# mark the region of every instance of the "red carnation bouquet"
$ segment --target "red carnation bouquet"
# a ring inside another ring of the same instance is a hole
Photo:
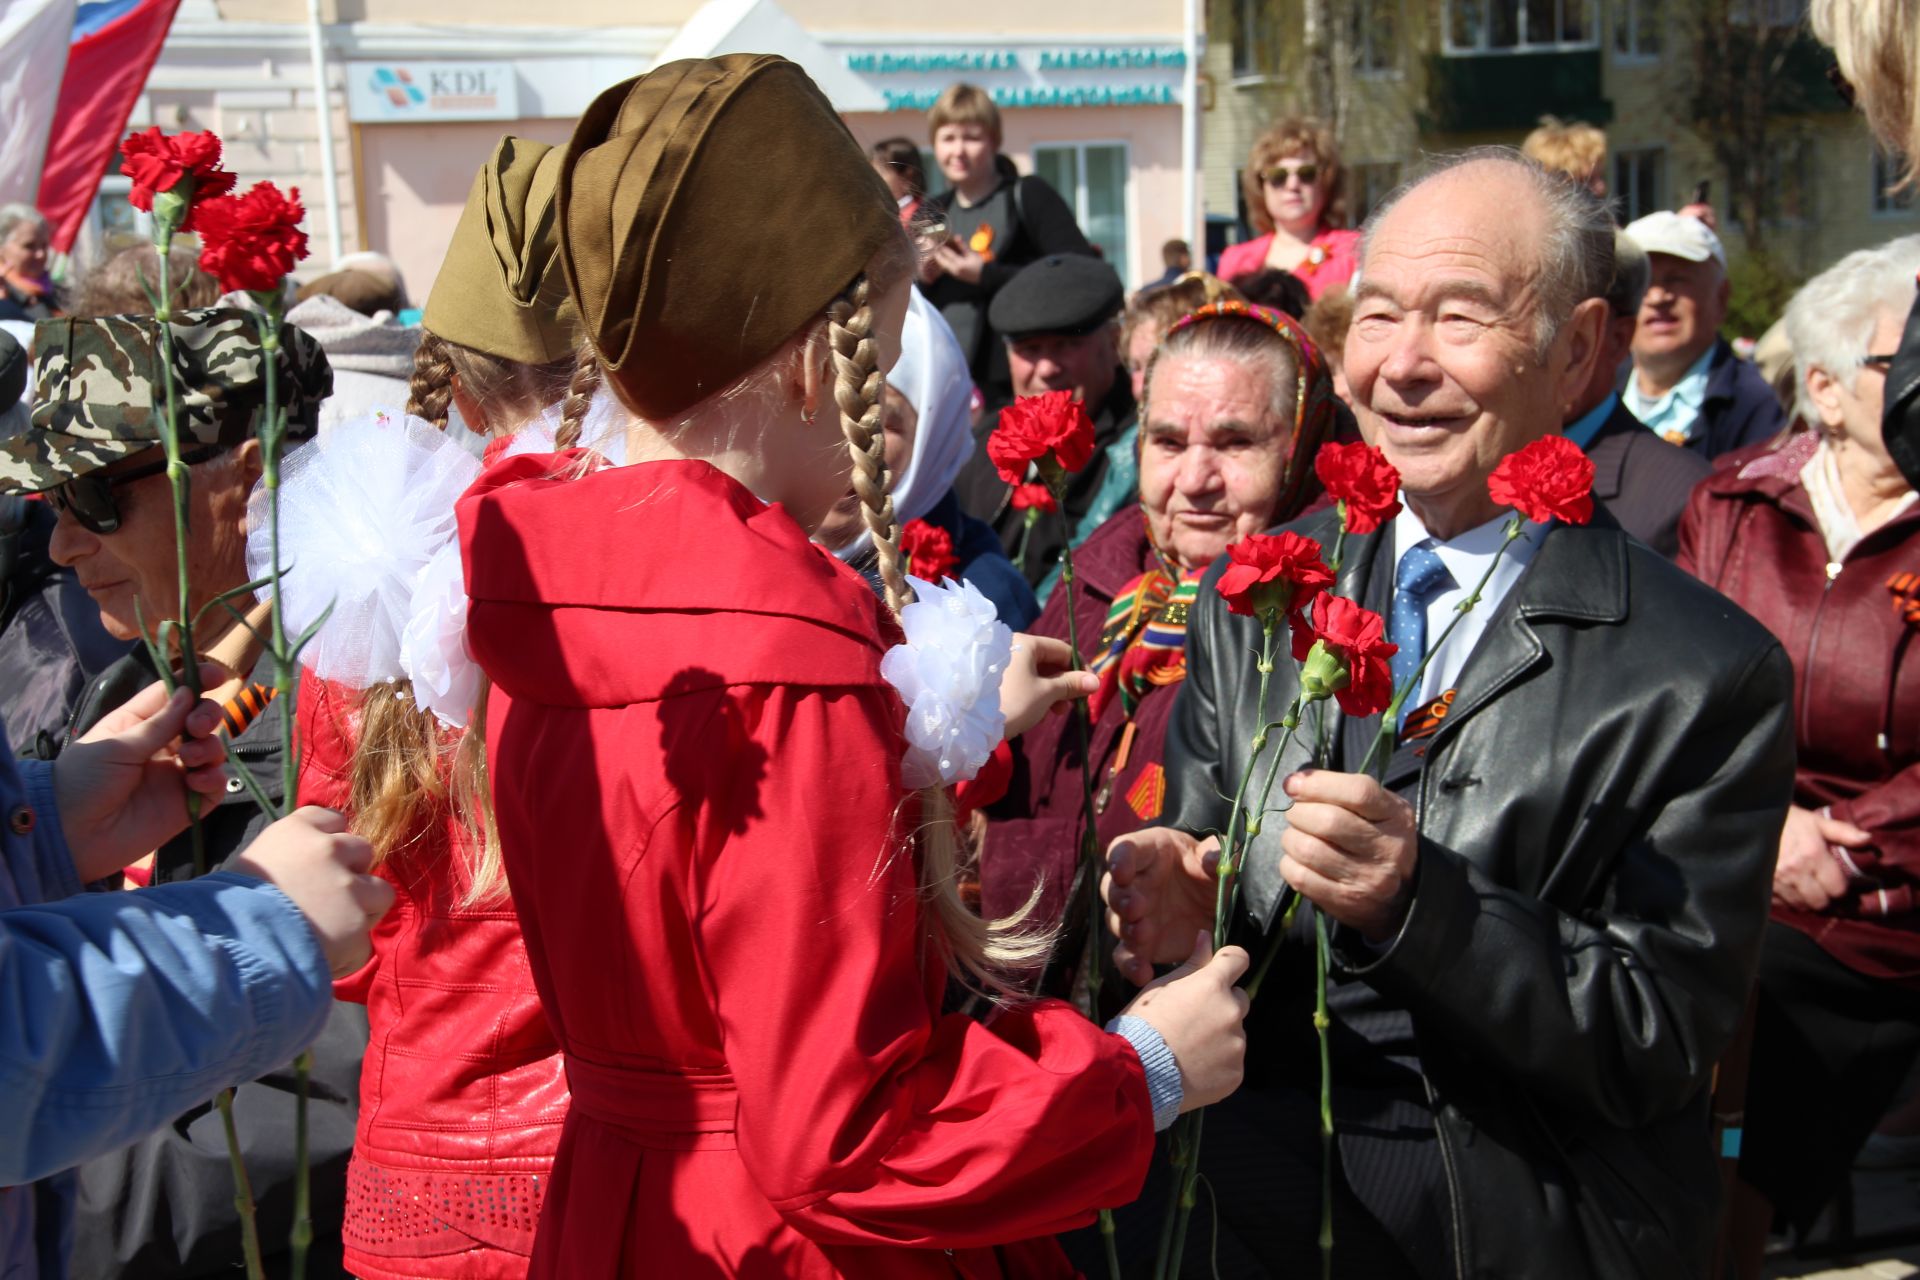
[[[158,272],[154,308],[166,384],[161,430],[172,490],[177,556],[181,567],[180,612],[145,639],[156,666],[171,685],[175,653],[197,654],[194,631],[206,612],[221,609],[261,640],[274,665],[276,697],[281,704],[282,801],[272,801],[247,770],[234,774],[271,819],[290,813],[296,796],[299,753],[292,741],[300,650],[311,636],[287,636],[280,607],[278,490],[287,423],[279,405],[277,383],[287,275],[308,250],[297,191],[285,196],[270,183],[258,183],[245,196],[232,196],[236,177],[220,167],[222,143],[213,133],[165,134],[156,127],[131,136],[122,143],[123,173],[132,178],[131,204],[152,213]],[[228,291],[249,291],[258,307],[253,316],[262,353],[264,404],[258,432],[275,565],[267,578],[225,593],[193,615],[187,609],[190,593],[187,530],[191,472],[184,459],[177,413],[180,394],[172,353],[172,284],[168,277],[173,236],[184,229],[199,233],[202,265]],[[295,1216],[290,1252],[291,1274],[303,1275],[311,1237],[304,1111],[311,1054],[296,1059],[297,1092]],[[229,1089],[217,1098],[230,1150],[247,1275],[252,1280],[264,1275],[250,1184],[239,1148]],[[270,598],[269,629],[264,636],[233,602],[257,594]],[[207,870],[197,797],[188,796],[196,874]],[[199,663],[181,662],[181,678],[199,693]]]
[[[900,549],[907,557],[909,572],[922,579],[935,582],[953,574],[958,567],[952,538],[947,530],[922,519],[906,522],[901,532]]]

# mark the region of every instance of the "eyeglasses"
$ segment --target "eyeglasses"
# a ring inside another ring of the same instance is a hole
[[[1316,164],[1310,163],[1302,165],[1293,166],[1285,165],[1276,165],[1263,170],[1262,177],[1266,185],[1277,189],[1286,187],[1290,178],[1297,178],[1302,186],[1313,186],[1320,175],[1320,167]]]
[[[76,477],[48,492],[47,499],[57,512],[70,513],[82,527],[96,534],[112,534],[120,528],[121,515],[113,495],[114,487],[164,473],[168,464],[164,458],[155,462],[109,475],[97,471]],[[182,462],[193,465],[212,459],[226,450],[221,446],[209,446],[183,455]]]
[[[1896,358],[1896,354],[1892,353],[1868,354],[1859,359],[1858,364],[1863,367],[1873,367],[1888,371]]]

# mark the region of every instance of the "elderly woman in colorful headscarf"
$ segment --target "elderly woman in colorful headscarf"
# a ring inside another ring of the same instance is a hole
[[[1184,643],[1187,611],[1206,569],[1235,541],[1297,517],[1318,495],[1313,456],[1334,431],[1337,405],[1329,370],[1301,325],[1278,312],[1237,301],[1205,306],[1172,326],[1150,360],[1141,404],[1139,501],[1120,510],[1077,550],[1071,603],[1081,653],[1101,681],[1090,703],[1098,847],[1160,819],[1165,789],[1162,749],[1174,695],[1185,672]],[[987,810],[990,821],[980,859],[982,910],[990,919],[1018,908],[1040,884],[1039,919],[1058,921],[1074,878],[1082,800],[1078,739],[1065,715],[1051,717],[1012,743],[1013,774],[1006,796]],[[1053,594],[1032,633],[1067,638],[1068,596]],[[1049,986],[1071,981],[1057,961]],[[1077,953],[1068,946],[1060,952],[1069,965]]]
[[[942,314],[917,289],[912,292],[903,327],[901,354],[887,378],[882,418],[887,470],[893,478],[892,496],[911,573],[935,582],[946,575],[972,584],[994,604],[1000,620],[1016,631],[1025,629],[1041,611],[1030,585],[1008,558],[994,529],[962,511],[952,485],[972,452],[972,384],[964,353]],[[877,581],[872,540],[863,520],[861,498],[851,487],[817,529],[814,539]]]

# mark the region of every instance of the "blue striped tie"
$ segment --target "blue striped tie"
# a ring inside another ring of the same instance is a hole
[[[1411,680],[1427,649],[1427,606],[1436,594],[1454,583],[1444,562],[1428,544],[1424,542],[1412,547],[1399,562],[1389,621],[1390,638],[1399,648],[1391,660],[1391,673],[1396,691]],[[1401,709],[1401,722],[1413,709],[1414,692]]]

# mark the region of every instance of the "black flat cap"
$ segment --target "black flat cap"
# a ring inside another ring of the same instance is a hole
[[[1052,255],[1029,264],[999,291],[989,306],[989,323],[1004,339],[1043,334],[1077,335],[1094,331],[1118,314],[1124,303],[1124,286],[1114,269],[1100,258],[1075,254]]]

